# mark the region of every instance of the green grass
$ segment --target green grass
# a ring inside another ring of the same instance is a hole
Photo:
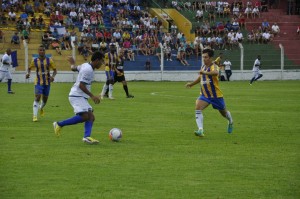
[[[93,104],[96,120],[93,129],[93,136],[100,140],[100,144],[93,146],[82,143],[83,124],[64,127],[60,139],[54,136],[52,122],[73,116],[73,111],[68,101],[68,93],[72,83],[56,83],[52,85],[50,98],[45,110],[45,117],[33,124],[32,120],[33,84],[13,84],[15,95],[6,95],[6,84],[0,83],[0,107],[1,111],[0,132],[0,199],[30,198],[46,198],[106,198],[162,198],[166,199],[183,198],[206,198],[239,199],[244,198],[295,199],[300,197],[300,162],[299,153],[300,145],[299,100],[300,96],[299,81],[261,81],[249,87],[248,82],[239,82],[222,82],[221,86],[227,105],[233,116],[235,125],[233,135],[226,134],[227,121],[209,106],[204,112],[204,125],[206,137],[202,139],[195,137],[193,132],[196,128],[194,112],[194,103],[200,88],[185,89],[184,82],[129,82],[129,89],[135,95],[135,99],[126,99],[120,83],[115,86],[115,101],[104,100],[98,105]],[[121,142],[115,143],[108,141],[108,131],[114,127],[122,128],[124,137]],[[98,93],[102,87],[102,83],[94,83],[93,88]]]

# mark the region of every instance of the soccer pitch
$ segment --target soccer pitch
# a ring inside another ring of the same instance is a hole
[[[33,84],[13,84],[14,95],[6,94],[6,83],[0,83],[0,107],[1,111],[0,130],[0,199],[26,198],[30,199],[45,198],[55,199],[66,198],[98,198],[113,199],[120,198],[139,199],[210,198],[229,199],[254,198],[287,199],[300,198],[300,121],[300,81],[259,81],[250,86],[248,81],[238,81],[234,82],[219,82],[226,104],[234,119],[234,130],[231,135],[227,133],[227,121],[212,107],[203,110],[205,138],[194,137],[196,127],[194,107],[196,98],[199,94],[199,86],[195,86],[191,89],[185,89],[185,82],[128,82],[129,91],[136,97],[132,99],[126,99],[121,83],[117,83],[114,87],[115,100],[104,99],[100,104],[96,105],[91,102],[96,119],[94,124],[92,136],[100,141],[100,145],[89,145],[82,143],[83,124],[64,127],[60,139],[54,136],[52,122],[73,116],[73,110],[68,101],[68,95],[72,83],[53,83],[49,99],[45,109],[45,116],[36,123],[32,122]],[[108,140],[108,131],[115,126],[123,130],[122,142],[115,143]],[[99,93],[104,83],[95,82],[92,87],[94,93]]]

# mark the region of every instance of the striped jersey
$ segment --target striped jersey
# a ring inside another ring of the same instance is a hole
[[[115,53],[113,54],[109,52],[105,54],[105,59],[104,57],[105,63],[105,71],[109,71],[113,69],[115,67],[116,67],[119,61],[119,59],[117,53]]]
[[[221,91],[219,87],[218,75],[214,76],[202,74],[200,74],[200,78],[201,90],[202,95],[207,98],[218,98],[223,97],[223,93]],[[218,66],[215,64],[213,62],[211,66],[207,66],[203,65],[201,68],[201,70],[209,72],[212,71],[219,71]]]
[[[55,65],[52,59],[47,57],[45,59],[41,60],[40,58],[36,58],[32,60],[29,68],[32,70],[35,69],[36,72],[35,85],[50,85],[51,82],[50,77],[50,71],[51,69],[54,70],[56,69]]]

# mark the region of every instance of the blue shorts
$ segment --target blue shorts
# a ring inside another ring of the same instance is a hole
[[[219,110],[224,110],[226,108],[224,99],[222,98],[224,97],[216,98],[206,98],[206,97],[202,95],[198,97],[198,100],[201,100],[206,102],[210,104],[212,104],[213,108]]]
[[[45,96],[49,96],[50,90],[50,85],[35,85],[35,93],[36,95],[40,95],[41,94]]]
[[[109,73],[112,80],[113,78],[114,80],[114,71],[110,70],[111,71],[105,71],[107,79],[108,81],[109,79]]]

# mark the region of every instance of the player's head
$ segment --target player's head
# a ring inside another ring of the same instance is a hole
[[[95,51],[92,56],[91,59],[92,65],[93,67],[98,69],[99,67],[100,69],[101,65],[103,65],[104,61],[104,55],[103,53],[99,51]]]
[[[11,49],[9,47],[6,51],[7,55],[11,55]]]
[[[42,45],[40,45],[38,49],[38,53],[40,58],[44,58],[45,56],[45,47]]]
[[[109,46],[110,52],[112,53],[116,52],[116,45],[114,43],[110,43]]]
[[[259,60],[261,60],[261,55],[258,55],[257,58]]]
[[[203,50],[202,54],[203,60],[205,65],[207,65],[211,64],[213,56],[214,56],[214,51],[212,49],[208,48],[207,48]]]

